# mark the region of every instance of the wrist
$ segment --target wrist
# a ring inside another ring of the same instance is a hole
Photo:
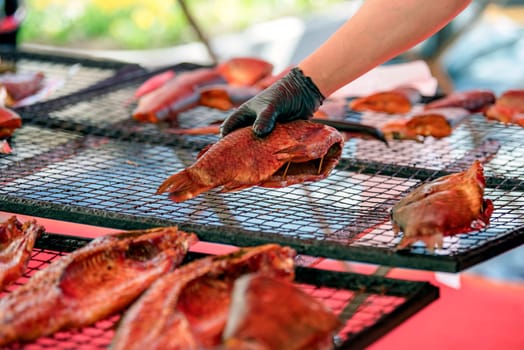
[[[296,66],[301,71],[305,77],[306,76],[313,82],[324,98],[328,97],[332,92],[330,89],[328,76],[326,75],[325,70],[318,71],[308,66],[306,62],[303,62]]]
[[[316,84],[311,77],[305,74],[304,73],[301,68],[297,66],[293,68],[290,72],[290,77],[296,80],[299,85],[305,87],[312,98],[318,101],[320,105],[321,105],[325,98],[325,97],[319,88]]]

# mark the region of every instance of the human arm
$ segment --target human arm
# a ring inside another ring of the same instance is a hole
[[[355,14],[322,45],[297,65],[302,71],[313,80],[323,95],[328,96],[343,86],[375,67],[400,54],[426,39],[442,28],[461,12],[471,1],[467,0],[443,0],[435,1],[413,0],[366,0]]]
[[[222,136],[239,127],[253,124],[254,132],[259,136],[265,136],[271,132],[276,121],[287,121],[295,119],[307,119],[316,111],[324,99],[340,88],[368,71],[414,46],[438,31],[456,16],[469,4],[471,0],[444,0],[436,1],[414,0],[366,0],[355,14],[346,22],[322,45],[297,65],[294,79],[290,79],[286,76],[247,102],[226,119],[222,127]],[[321,94],[314,94],[315,88]],[[313,82],[313,88],[309,85],[309,81]]]

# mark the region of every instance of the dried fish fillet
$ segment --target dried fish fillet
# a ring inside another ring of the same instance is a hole
[[[29,281],[0,300],[0,345],[5,345],[15,341],[30,341],[42,336],[51,334],[57,331],[90,325],[125,308],[133,301],[155,280],[181,263],[191,243],[196,240],[196,236],[179,230],[175,227],[166,227],[124,232],[95,239],[85,246],[55,261],[32,276]]]
[[[204,349],[219,345],[228,314],[233,286],[236,279],[244,274],[254,272],[290,280],[294,277],[294,250],[274,244],[268,244],[258,247],[244,248],[230,254],[203,258],[181,267],[170,273],[165,275],[151,286],[124,315],[114,337],[111,349],[163,349],[178,349],[183,350]]]
[[[436,245],[440,249],[443,244],[443,237],[485,228],[489,225],[490,217],[493,211],[493,202],[489,199],[484,199],[485,180],[482,166],[479,161],[475,161],[468,170],[445,176],[421,185],[404,197],[393,206],[391,213],[391,219],[395,233],[404,232],[403,238],[398,246],[399,249],[407,247],[419,240],[423,240],[429,250],[433,250]]]
[[[229,350],[238,349],[299,350],[325,350],[333,348],[333,337],[342,324],[335,314],[321,302],[288,281],[259,274],[247,274],[236,280],[232,296],[232,303],[226,327],[223,334],[224,342],[224,348]]]
[[[326,178],[337,164],[341,156],[344,142],[343,136],[335,128],[308,121],[299,120],[287,123],[277,124],[273,132],[265,138],[258,138],[249,126],[236,130],[224,137],[201,153],[195,163],[184,170],[172,175],[163,182],[157,190],[157,194],[168,192],[171,199],[177,202],[185,201],[216,187],[222,187],[223,192],[240,190],[253,186],[258,186],[278,188],[309,181],[316,181]]]
[[[5,286],[13,282],[21,276],[26,270],[35,242],[44,232],[45,228],[37,223],[36,220],[29,220],[23,223],[18,220],[16,216],[12,216],[7,220],[0,224],[0,288]]]

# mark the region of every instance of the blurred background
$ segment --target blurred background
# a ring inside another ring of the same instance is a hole
[[[7,18],[16,18],[7,29],[21,22],[16,38],[20,46],[35,49],[74,52],[134,62],[150,66],[170,65],[184,61],[207,63],[237,55],[256,55],[272,61],[277,70],[297,62],[308,54],[325,40],[358,9],[362,0],[109,0],[4,0]],[[500,92],[504,89],[523,86],[524,80],[524,0],[505,0],[497,1],[473,0],[470,6],[451,23],[438,33],[395,60],[423,59],[428,63],[444,92],[482,86]],[[16,16],[8,16],[18,9]]]
[[[176,0],[63,0],[25,0],[25,5],[28,9],[25,24],[20,37],[21,42],[95,49],[153,49],[178,45],[190,42],[196,39],[192,29],[189,25],[183,8]],[[344,2],[340,0],[324,0],[320,1],[304,0],[267,1],[253,0],[224,0],[218,1],[193,0],[185,2],[203,30],[210,35],[217,36],[246,29],[254,24],[286,16],[302,16],[314,13],[334,4]]]
[[[4,10],[0,27],[1,43],[8,45],[17,45],[24,49],[81,54],[133,62],[150,67],[176,64],[181,62],[210,63],[234,56],[253,55],[269,60],[279,70],[298,62],[316,48],[359,8],[361,0],[186,0],[30,0],[0,1]],[[524,0],[504,1],[473,0],[470,6],[445,28],[413,49],[387,63],[423,60],[427,63],[444,93],[459,90],[482,88],[490,89],[498,94],[505,90],[515,88],[524,89]],[[524,250],[522,246],[474,268],[469,271],[503,279],[524,280]]]

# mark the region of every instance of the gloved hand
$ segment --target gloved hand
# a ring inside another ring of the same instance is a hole
[[[306,120],[312,117],[315,111],[319,108],[325,98],[311,79],[305,76],[299,68],[295,67],[285,76],[243,104],[225,120],[221,127],[221,134],[224,136],[238,128],[253,124],[253,131],[257,136],[263,137],[271,133],[274,128],[277,121],[284,122],[300,119]]]

